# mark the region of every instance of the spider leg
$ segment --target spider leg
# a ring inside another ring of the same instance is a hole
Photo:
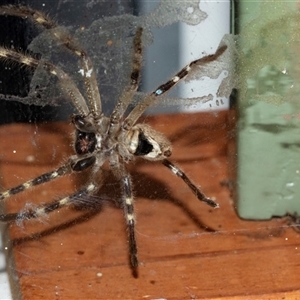
[[[25,65],[33,68],[37,68],[39,64],[42,64],[43,68],[50,74],[54,75],[59,79],[60,85],[63,91],[69,96],[75,107],[81,115],[87,115],[89,112],[89,110],[85,100],[73,81],[63,70],[56,66],[48,62],[42,61],[43,60],[38,60],[34,58],[12,50],[0,47],[0,59],[3,59],[4,61],[11,60]]]
[[[132,192],[131,179],[128,173],[126,174],[125,174],[122,180],[122,185],[124,194],[123,198],[124,206],[124,211],[126,220],[128,227],[129,233],[129,248],[131,265],[135,268],[138,267],[137,251],[137,247],[135,235],[135,225],[134,204],[134,200]]]
[[[81,198],[96,192],[98,188],[94,183],[90,183],[84,188],[70,196],[61,199],[48,204],[42,205],[30,210],[22,210],[21,212],[17,213],[4,214],[0,214],[0,222],[9,222],[27,220],[41,217],[54,211],[58,209],[69,205],[74,202],[75,199]]]
[[[118,161],[117,163],[113,165],[111,163],[111,168],[115,176],[120,179],[122,192],[122,200],[124,213],[126,221],[128,227],[129,247],[130,260],[132,268],[137,268],[138,266],[137,249],[137,245],[135,235],[135,224],[134,203],[134,199],[132,189],[131,179],[130,175],[123,164],[121,166]]]
[[[24,191],[38,185],[43,184],[58,178],[64,176],[73,172],[73,171],[78,172],[88,168],[95,163],[95,157],[89,156],[83,158],[79,158],[76,156],[72,156],[68,161],[68,162],[64,164],[57,169],[43,174],[35,178],[28,181],[17,186],[0,193],[0,200],[4,200],[6,198]]]
[[[45,173],[33,179],[19,185],[0,193],[0,200],[3,200],[11,196],[19,193],[38,185],[48,182],[72,172],[72,170],[70,166],[70,163],[68,162],[57,169],[53,171]]]
[[[121,95],[119,100],[115,107],[110,119],[110,132],[113,132],[114,129],[120,120],[125,112],[133,97],[138,88],[140,77],[141,66],[142,58],[142,40],[141,42],[143,28],[139,27],[136,32],[134,37],[133,44],[134,51],[132,61],[132,68],[130,77],[131,79],[129,86],[125,88]]]
[[[188,75],[195,65],[202,66],[200,65],[205,65],[211,62],[216,60],[224,53],[228,46],[224,45],[219,47],[215,53],[201,58],[193,61],[181,70],[167,82],[161,85],[154,91],[140,102],[134,108],[127,117],[124,124],[129,124],[129,127],[134,125],[138,119],[148,107],[154,103],[158,98],[167,92],[180,81]]]
[[[99,93],[96,75],[92,65],[92,63],[85,50],[80,47],[78,42],[68,34],[61,29],[51,18],[39,11],[23,6],[19,6],[10,5],[6,6],[0,6],[0,14],[14,16],[24,18],[30,18],[33,22],[43,26],[47,30],[52,29],[51,34],[58,40],[69,50],[80,59],[81,73],[85,86],[86,94],[91,111],[94,116],[100,116],[102,110],[101,105],[100,93]]]
[[[204,202],[208,204],[210,206],[216,208],[220,207],[219,206],[216,202],[209,198],[205,196],[205,195],[199,188],[195,186],[182,170],[177,166],[173,164],[173,163],[166,159],[164,159],[163,161],[162,159],[162,164],[172,171],[175,175],[182,179],[185,183],[191,190],[199,200]]]

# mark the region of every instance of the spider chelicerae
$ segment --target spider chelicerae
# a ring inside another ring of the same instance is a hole
[[[100,95],[98,88],[95,71],[88,55],[75,39],[60,30],[55,22],[43,13],[24,6],[1,6],[0,14],[27,18],[40,25],[46,30],[51,29],[51,34],[79,60],[81,74],[85,90],[85,97],[81,92],[69,75],[64,72],[61,68],[47,61],[37,59],[10,49],[0,47],[0,56],[3,60],[12,61],[34,68],[40,66],[51,75],[56,76],[63,92],[71,101],[77,111],[71,118],[75,130],[74,149],[75,153],[63,164],[54,170],[0,193],[0,201],[23,191],[70,174],[89,169],[90,175],[87,183],[78,191],[71,195],[37,207],[23,210],[18,213],[0,214],[0,222],[11,222],[38,218],[58,209],[74,203],[76,199],[89,196],[98,192],[101,188],[101,184],[97,178],[103,164],[107,161],[114,175],[120,182],[122,194],[122,205],[128,229],[130,262],[133,268],[138,267],[137,248],[135,234],[135,219],[131,177],[124,166],[138,157],[153,161],[159,161],[176,175],[183,180],[199,200],[204,202],[212,207],[218,207],[217,203],[205,195],[185,174],[182,170],[168,159],[171,155],[172,151],[170,142],[164,136],[147,125],[136,123],[146,109],[187,75],[196,66],[204,65],[216,60],[227,49],[226,45],[219,47],[215,53],[193,61],[186,66],[168,81],[160,86],[136,104],[130,112],[126,113],[138,88],[139,84],[142,56],[142,27],[137,27],[133,41],[133,53],[131,73],[129,83],[122,93],[110,117],[105,116],[102,111]]]

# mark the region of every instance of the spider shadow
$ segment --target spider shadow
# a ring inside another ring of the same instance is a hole
[[[216,230],[204,223],[199,218],[199,216],[190,209],[187,204],[180,199],[174,196],[170,191],[170,187],[162,181],[147,173],[139,171],[140,166],[148,162],[142,161],[136,161],[133,167],[130,168],[130,174],[133,181],[134,197],[137,202],[140,197],[152,201],[156,201],[160,198],[159,202],[163,202],[167,201],[180,208],[195,225],[201,230],[208,232],[216,232]],[[122,209],[123,208],[121,189],[119,183],[110,171],[104,171],[103,172],[104,178],[103,183],[96,197],[87,197],[84,199],[78,199],[78,201],[74,203],[73,207],[77,210],[97,210],[100,214],[101,208],[105,205],[113,206],[118,209]],[[162,164],[158,163],[154,168],[165,168]],[[174,176],[174,180],[178,180],[180,183],[180,179]],[[195,196],[195,201],[199,201]],[[171,171],[169,176],[172,176]],[[206,205],[201,203],[200,205]]]
[[[104,205],[108,205],[120,209],[122,205],[121,200],[121,196],[119,184],[110,172],[107,173],[102,187],[96,196],[88,197],[84,199],[80,199],[72,205],[72,209],[79,211],[83,211],[81,215],[46,229],[35,232],[29,235],[16,238],[11,241],[12,248],[32,241],[36,241],[59,232],[86,222],[99,215],[101,212]],[[175,197],[168,191],[169,187],[161,181],[148,174],[139,172],[134,168],[131,173],[134,185],[135,197],[138,202],[138,198],[145,198],[153,201],[159,199],[162,201],[168,201],[180,208],[199,229],[208,232],[216,232],[213,228],[203,223],[195,213],[184,203],[179,199]],[[138,270],[134,268],[131,268],[133,277],[138,277]],[[151,192],[155,190],[155,194]],[[138,162],[137,167],[140,166]]]
[[[134,170],[130,172],[133,179],[134,187],[134,194],[136,199],[145,198],[151,201],[155,201],[160,200],[157,202],[169,202],[173,205],[179,208],[201,231],[212,232],[217,232],[214,228],[207,224],[205,224],[193,210],[189,208],[188,204],[184,202],[179,198],[175,197],[170,190],[171,188],[167,184],[151,175],[143,172],[142,173]],[[180,184],[180,179],[174,176],[174,180],[178,180]],[[164,166],[163,165],[159,165],[157,167],[161,167],[163,170]],[[195,196],[195,201],[201,202],[199,201]],[[198,203],[201,205],[205,205],[206,204]],[[172,176],[172,174],[169,175]],[[155,193],[152,192],[155,191]]]

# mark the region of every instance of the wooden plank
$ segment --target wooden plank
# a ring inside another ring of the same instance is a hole
[[[158,299],[282,299],[296,299],[300,297],[299,264],[300,250],[299,235],[282,220],[276,219],[265,222],[251,222],[239,219],[236,215],[228,189],[220,183],[228,178],[227,144],[228,138],[227,112],[171,115],[148,117],[147,121],[170,138],[174,147],[173,160],[179,164],[196,183],[201,185],[206,194],[215,197],[220,204],[220,209],[215,210],[198,201],[184,184],[159,163],[136,161],[130,168],[135,188],[137,220],[137,235],[140,265],[137,279],[129,268],[126,229],[122,211],[113,205],[119,192],[116,180],[108,174],[105,186],[96,196],[86,200],[85,206],[98,203],[93,211],[82,207],[75,209],[63,209],[39,220],[19,222],[8,226],[9,239],[5,243],[10,260],[8,265],[15,283],[15,297],[25,299]],[[9,125],[0,128],[0,167],[2,188],[8,188],[56,167],[72,153],[71,140],[71,125],[62,123],[35,126],[21,124]],[[79,188],[87,177],[85,173],[81,178],[69,176],[18,195],[6,201],[8,211],[16,211],[27,205],[35,205],[65,196]]]

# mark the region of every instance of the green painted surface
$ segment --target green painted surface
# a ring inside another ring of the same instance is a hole
[[[300,72],[300,15],[298,10],[300,2],[272,1],[239,1],[238,21],[239,35],[238,39],[239,55],[237,63],[238,69],[238,81],[239,93],[238,104],[239,114],[237,147],[238,145],[237,180],[237,207],[240,217],[248,219],[268,219],[274,216],[282,216],[288,212],[300,214]]]

